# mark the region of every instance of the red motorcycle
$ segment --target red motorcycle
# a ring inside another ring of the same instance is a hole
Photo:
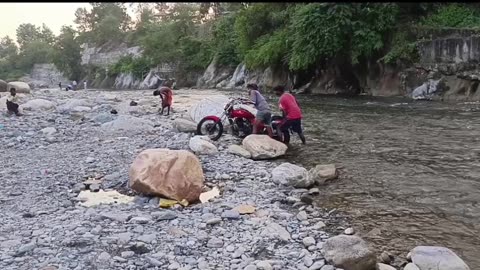
[[[253,104],[252,102],[239,98],[233,98],[224,106],[224,111],[220,117],[211,115],[203,118],[197,125],[197,135],[207,135],[211,140],[215,141],[220,138],[224,131],[223,122],[226,118],[231,126],[233,135],[242,138],[251,134],[253,129],[253,125],[255,121],[255,115],[247,109],[235,106],[237,105],[248,104]],[[272,119],[272,126],[273,138],[278,140],[277,131],[277,126],[281,121],[281,117],[273,116]],[[262,124],[259,128],[261,134],[268,134],[266,127]]]

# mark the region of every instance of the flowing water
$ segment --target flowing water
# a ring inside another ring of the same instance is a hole
[[[404,257],[411,248],[420,245],[438,245],[448,247],[454,251],[473,269],[480,269],[480,170],[480,103],[470,103],[452,104],[395,99],[363,97],[353,98],[298,96],[304,115],[304,126],[308,142],[306,146],[296,146],[287,155],[286,160],[310,168],[318,164],[334,163],[341,167],[341,174],[339,179],[321,188],[321,193],[317,198],[317,203],[325,207],[337,209],[349,215],[351,225],[380,250],[387,250]]]

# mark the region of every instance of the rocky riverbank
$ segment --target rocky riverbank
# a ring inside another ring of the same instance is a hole
[[[285,174],[273,172],[278,164],[268,161],[255,161],[230,153],[230,145],[242,143],[228,134],[213,144],[219,151],[208,155],[197,155],[204,171],[206,189],[218,188],[221,195],[205,203],[199,203],[183,207],[177,204],[169,209],[159,208],[159,198],[138,195],[128,187],[129,167],[140,152],[146,149],[165,148],[176,150],[190,150],[191,133],[179,133],[175,127],[174,119],[187,117],[189,107],[205,97],[218,95],[215,91],[199,91],[179,90],[175,92],[173,114],[167,117],[158,115],[158,101],[150,91],[131,91],[113,92],[91,91],[65,92],[51,89],[36,91],[22,97],[24,117],[6,116],[2,113],[0,131],[2,167],[0,171],[3,187],[0,199],[2,207],[0,269],[250,269],[336,269],[367,269],[378,261],[390,262],[391,258],[377,258],[381,251],[374,252],[357,236],[334,237],[328,233],[346,229],[341,216],[311,204],[305,195],[316,191],[289,186]],[[111,199],[117,203],[88,206],[78,196],[88,179],[99,180],[88,187],[92,190],[113,190],[129,196],[126,200],[118,194]],[[412,254],[413,261],[423,270],[422,263],[439,256],[424,249]],[[452,254],[450,261],[466,270]],[[399,266],[407,262],[395,259],[394,264]],[[139,106],[129,106],[133,99]],[[390,269],[385,265],[379,265],[380,269]],[[354,234],[350,228],[344,234]],[[300,175],[307,172],[299,168]]]

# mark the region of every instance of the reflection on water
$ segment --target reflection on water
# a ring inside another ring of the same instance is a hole
[[[317,203],[325,207],[337,208],[349,214],[352,225],[378,248],[404,257],[409,250],[418,245],[439,245],[451,248],[473,269],[480,269],[480,175],[480,103],[451,104],[428,102],[417,102],[401,99],[371,98],[306,97],[298,96],[304,112],[304,124],[308,142],[307,147],[297,146],[285,158],[292,162],[301,164],[308,169],[317,164],[334,163],[342,167],[340,179],[322,188]]]

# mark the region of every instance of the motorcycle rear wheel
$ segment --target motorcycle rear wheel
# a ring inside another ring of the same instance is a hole
[[[223,125],[221,121],[216,121],[211,119],[205,118],[204,118],[198,123],[197,128],[197,135],[207,135],[211,140],[216,141],[220,138],[223,133]]]

